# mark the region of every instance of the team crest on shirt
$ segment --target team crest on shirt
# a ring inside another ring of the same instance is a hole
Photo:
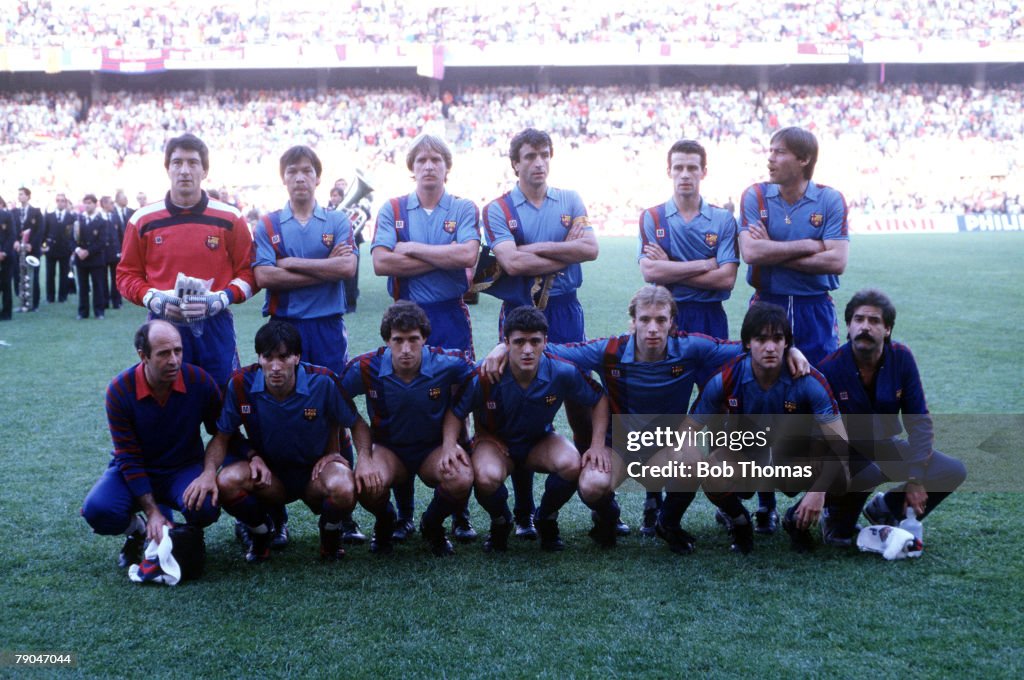
[[[217,250],[220,244],[220,237],[215,235],[208,235],[206,239],[205,244],[208,249],[212,251]]]
[[[452,234],[456,232],[457,222],[454,220],[445,220],[443,223],[443,228],[446,233]]]
[[[678,377],[682,375],[684,371],[684,367],[681,365],[672,365],[671,368],[671,373],[672,377]]]
[[[768,218],[768,213],[767,209],[761,209],[759,213],[759,216],[762,221],[766,221]]]
[[[621,377],[621,373],[620,369],[614,369],[614,368],[610,370],[610,375],[615,378],[617,378]]]
[[[797,408],[796,402],[786,400],[784,404],[785,411],[788,413],[792,413],[796,412]]]
[[[334,233],[324,233],[321,238],[323,245],[328,248],[332,248],[334,243]]]
[[[241,404],[240,412],[245,415],[247,415],[251,414],[252,410],[251,405],[247,404],[243,404],[242,406]]]
[[[842,392],[839,392],[839,399],[844,401],[848,400],[848,392],[844,391],[840,391]]]
[[[811,213],[809,220],[811,225],[816,228],[820,228],[824,223],[824,215],[821,213]]]
[[[431,400],[438,400],[441,396],[441,387],[431,387],[428,391],[428,395]]]
[[[487,401],[485,405],[488,410],[496,410],[497,406],[495,401],[491,400],[492,401]]]
[[[277,234],[273,234],[271,238],[271,240],[272,244],[276,245],[280,244],[281,240],[281,236]]]
[[[396,220],[395,223],[395,228],[398,229],[404,229],[405,227],[405,221],[403,220]]]
[[[553,406],[557,401],[557,396],[553,394],[549,395],[546,395],[544,401],[547,406]]]
[[[562,226],[565,228],[569,228],[571,224],[572,220],[571,215],[567,214],[562,214],[560,218]]]
[[[156,236],[154,239],[155,245],[159,245],[163,243],[163,237],[161,236]]]
[[[718,239],[718,233],[706,233],[704,237],[705,244],[709,247],[713,248],[717,245]]]
[[[515,219],[510,219],[508,222],[508,226],[510,230],[514,231],[514,230],[518,229],[518,221]]]
[[[730,407],[735,408],[739,407],[738,406],[738,399],[737,399],[733,397],[728,399],[728,403]]]
[[[655,235],[657,239],[663,239],[665,236],[665,229],[660,227],[655,229]]]
[[[310,408],[304,408],[303,416],[307,421],[311,421],[315,420],[318,414],[318,409],[314,407]]]
[[[368,396],[372,399],[376,399],[378,398],[378,394],[376,390],[372,389],[368,391]]]

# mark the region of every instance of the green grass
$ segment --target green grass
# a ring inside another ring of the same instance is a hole
[[[81,501],[110,458],[102,393],[111,376],[135,360],[130,336],[144,315],[136,306],[108,313],[106,321],[75,321],[74,301],[0,324],[2,379],[3,454],[0,651],[70,650],[78,654],[77,674],[88,676],[437,676],[816,675],[1017,676],[1024,671],[1021,488],[1007,481],[1014,493],[955,494],[926,524],[926,553],[921,560],[890,564],[876,556],[819,549],[813,557],[791,555],[783,536],[758,540],[752,556],[732,555],[702,496],[684,519],[699,541],[697,554],[679,559],[657,543],[631,536],[606,553],[586,539],[589,515],[576,499],[563,512],[563,534],[571,546],[562,555],[542,555],[534,544],[514,542],[507,556],[489,557],[473,544],[448,561],[430,558],[418,539],[382,560],[357,547],[340,566],[316,562],[316,528],[307,509],[292,505],[292,546],[258,569],[245,566],[225,517],[208,532],[208,573],[202,581],[175,588],[132,586],[112,562],[121,541],[91,534],[77,513]],[[1016,275],[1024,234],[959,234],[927,237],[896,236],[856,238],[837,302],[840,308],[857,288],[875,284],[892,294],[899,311],[895,336],[915,349],[933,413],[1024,414],[1024,364],[1014,343],[1024,311]],[[608,239],[598,262],[587,265],[582,295],[591,337],[624,331],[626,302],[641,282],[634,260],[634,241]],[[353,353],[376,347],[379,315],[387,303],[382,284],[364,266],[359,311],[347,318]],[[478,353],[494,341],[497,306],[487,296],[472,310]],[[261,297],[235,310],[243,362],[250,362]],[[947,427],[937,446],[974,461],[977,434]],[[732,330],[737,331],[750,290],[741,282],[727,308]],[[641,499],[631,492],[623,497],[627,520],[636,523]],[[473,504],[475,526],[486,530],[485,514]],[[1021,439],[1011,437],[1003,453],[1018,454]],[[0,676],[25,676],[24,671],[6,666]]]

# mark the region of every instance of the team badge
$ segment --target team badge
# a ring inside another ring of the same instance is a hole
[[[665,229],[660,227],[655,229],[655,235],[657,239],[661,239],[665,237]]]
[[[252,409],[251,405],[247,404],[243,404],[240,409],[241,413],[247,415],[251,414],[252,410]]]
[[[205,242],[206,247],[211,251],[216,250],[219,246],[220,241],[220,237],[215,235],[208,235]]]
[[[518,222],[516,219],[512,219],[508,221],[508,225],[509,229],[514,231],[514,230],[518,229]]]
[[[759,216],[762,221],[766,221],[768,218],[768,213],[767,209],[761,209],[759,213]]]
[[[797,410],[797,406],[796,402],[786,400],[784,403],[784,407],[787,413],[793,413]]]
[[[683,365],[673,365],[671,368],[671,375],[674,377],[678,377],[682,375],[684,371]]]
[[[156,236],[154,240],[155,244],[159,245],[163,243],[163,237],[161,236]]]
[[[368,391],[368,396],[372,399],[376,399],[378,398],[378,394],[376,390],[372,389]]]
[[[273,234],[271,238],[271,240],[272,244],[276,245],[280,244],[281,240],[280,236],[277,234]]]
[[[496,410],[497,406],[495,401],[487,401],[486,404],[486,408],[489,410]]]
[[[704,240],[706,245],[712,248],[716,246],[718,241],[718,234],[713,232],[705,234]]]
[[[332,248],[334,243],[334,233],[324,233],[321,238],[323,245],[328,248]]]
[[[440,398],[441,394],[441,387],[431,387],[428,391],[428,395],[431,400],[436,400]]]
[[[611,369],[610,373],[612,377],[617,378],[621,377],[621,371],[618,369]]]
[[[556,404],[557,400],[557,396],[552,394],[553,395],[545,395],[545,405],[550,406]]]
[[[457,224],[456,220],[445,220],[443,223],[443,228],[445,232],[451,234],[455,233]]]
[[[318,412],[317,408],[305,408],[303,412],[303,417],[308,421],[312,421],[316,419]]]
[[[811,225],[816,228],[820,228],[824,223],[824,215],[820,213],[811,213],[809,220]]]
[[[840,400],[848,400],[848,392],[844,391],[840,391],[839,396]]]
[[[737,408],[738,406],[738,399],[734,398],[729,398],[728,401],[729,406],[733,408]]]
[[[569,228],[571,224],[572,220],[571,215],[567,214],[562,214],[560,219],[561,223],[564,228]]]
[[[405,227],[405,221],[403,220],[396,220],[395,223],[395,228],[398,229],[404,229]]]

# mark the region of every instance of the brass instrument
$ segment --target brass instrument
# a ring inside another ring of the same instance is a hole
[[[33,270],[39,267],[40,262],[38,258],[29,254],[29,232],[25,231],[18,246],[19,254],[19,297],[21,300],[21,312],[30,311],[33,307],[32,290]]]
[[[362,171],[357,169],[354,181],[349,185],[353,189],[346,192],[341,204],[334,209],[344,211],[350,220],[354,241],[368,221],[370,213],[368,205],[364,206],[360,203],[372,194],[373,188],[369,181]]]

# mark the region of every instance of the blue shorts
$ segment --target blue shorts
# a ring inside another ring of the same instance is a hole
[[[125,533],[134,514],[142,509],[130,490],[119,468],[112,461],[104,473],[91,489],[83,503],[81,514],[96,534],[113,535]],[[199,462],[172,470],[155,471],[147,470],[155,502],[166,510],[168,508],[182,512],[187,524],[204,527],[214,523],[219,515],[219,508],[212,505],[210,495],[206,498],[202,507],[194,511],[184,509],[183,495],[185,490],[203,471],[203,464]]]
[[[430,454],[442,444],[439,441],[437,444],[421,446],[422,445],[400,446],[396,446],[389,444],[380,444],[393,452],[404,466],[411,477],[417,476],[422,465]]]
[[[183,345],[183,361],[199,366],[209,373],[219,387],[224,390],[232,374],[240,365],[232,313],[227,309],[193,327],[186,324],[175,324],[181,336]],[[157,318],[150,314],[149,319]]]
[[[314,364],[326,367],[338,375],[342,373],[348,361],[348,340],[343,315],[338,314],[314,319],[303,319],[274,316],[274,320],[286,321],[296,327],[302,339],[302,360]]]
[[[464,300],[460,297],[452,300],[430,303],[417,303],[425,312],[430,321],[431,333],[427,341],[427,345],[448,349],[455,349],[463,352],[467,359],[475,361],[470,314]]]
[[[773,303],[781,306],[785,309],[792,328],[794,344],[806,357],[812,366],[816,366],[827,356],[839,348],[838,322],[835,306],[831,297],[825,293],[807,296],[792,296],[768,294],[758,292],[752,296],[751,303],[758,301]]]
[[[548,342],[560,344],[586,341],[583,310],[578,300],[577,294],[575,292],[549,298],[547,306],[543,311],[549,325],[548,334]],[[503,302],[499,318],[499,342],[504,341],[504,321],[506,314],[515,308],[511,304]]]
[[[279,480],[284,485],[286,496],[286,503],[290,503],[296,500],[305,498],[307,488],[311,480],[313,466],[294,465],[282,466],[274,466],[267,463],[273,477]]]
[[[676,329],[689,333],[699,333],[721,339],[728,339],[728,319],[721,301],[709,302],[677,302]]]

